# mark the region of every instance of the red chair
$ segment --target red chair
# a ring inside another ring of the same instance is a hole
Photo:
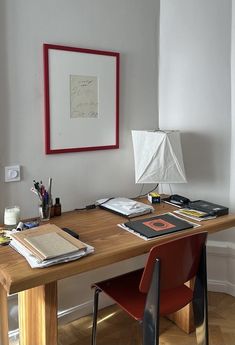
[[[96,345],[96,336],[98,305],[98,301],[99,293],[102,291],[112,298],[119,306],[131,316],[143,324],[143,345],[159,345],[159,320],[160,316],[164,316],[175,312],[191,302],[193,302],[194,317],[198,345],[208,345],[207,291],[206,260],[206,244],[207,232],[201,232],[201,233],[183,236],[173,240],[160,244],[154,246],[150,251],[145,268],[94,284],[95,289],[92,336],[92,345]],[[184,283],[190,280],[195,277],[194,291],[187,287]]]

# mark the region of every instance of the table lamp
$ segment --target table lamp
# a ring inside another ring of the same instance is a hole
[[[166,131],[158,130],[154,131],[140,130],[132,130],[132,137],[134,153],[135,167],[135,183],[167,183],[169,184],[174,183],[186,183],[182,152],[180,136],[180,131]]]

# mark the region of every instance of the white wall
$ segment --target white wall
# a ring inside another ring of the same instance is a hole
[[[158,43],[158,33],[159,2],[154,0],[97,0],[49,0],[1,0],[0,5],[0,114],[1,118],[0,133],[1,152],[0,157],[0,218],[2,219],[4,207],[8,205],[19,204],[23,217],[37,216],[37,199],[30,191],[33,179],[42,179],[45,183],[50,175],[53,179],[53,195],[61,198],[63,211],[69,210],[92,203],[99,198],[107,196],[137,196],[141,187],[134,184],[134,167],[130,129],[150,129],[156,126],[157,117]],[[43,93],[43,64],[42,43],[48,43],[105,50],[112,50],[120,52],[120,149],[114,150],[54,155],[44,155]],[[59,311],[62,318],[78,317],[86,310],[91,310],[91,291],[87,288],[94,279],[101,279],[115,272],[129,270],[142,265],[142,258],[101,270],[59,282]],[[3,183],[4,166],[19,163],[23,168],[22,182]],[[17,325],[14,304],[17,298],[13,296],[10,300],[10,328],[14,330]]]
[[[6,204],[20,204],[23,217],[37,215],[37,201],[29,191],[33,178],[46,180],[51,175],[54,181],[53,194],[61,197],[63,210],[71,209],[85,205],[104,195],[136,195],[140,189],[134,185],[134,174],[130,130],[157,127],[157,50],[158,4],[155,0],[115,0],[84,1],[47,0],[1,0],[0,5],[0,114],[1,118],[0,135],[0,205],[1,217]],[[235,183],[234,138],[230,133],[234,126],[234,98],[232,94],[232,119],[230,103],[230,48],[231,0],[162,0],[161,5],[160,66],[160,97],[159,120],[161,128],[179,129],[183,132],[182,140],[188,184],[173,187],[173,191],[194,198],[203,198],[220,202],[234,208],[235,197],[233,192]],[[99,49],[120,51],[121,55],[120,96],[120,150],[45,156],[44,152],[43,133],[43,97],[42,46],[43,42]],[[77,316],[82,308],[91,307],[87,286],[97,275],[101,278],[118,271],[128,270],[143,264],[144,257],[127,263],[63,281],[59,285],[60,311],[61,317]],[[224,281],[228,291],[234,291],[234,254],[224,262],[218,261],[218,267],[226,267],[226,275],[218,276],[218,270],[214,271],[213,261],[209,262],[211,284],[218,288],[218,282]],[[212,237],[216,244],[211,243],[209,253],[212,260],[217,259],[223,247],[223,259],[234,249],[235,231],[227,231]],[[7,184],[3,183],[3,166],[17,163],[23,165],[23,178],[21,182]],[[11,329],[15,328],[12,319],[16,316],[12,307]],[[232,64],[232,88],[234,88],[234,64]],[[233,49],[235,33],[233,26],[232,37]],[[229,148],[232,140],[232,154]]]
[[[0,84],[1,138],[0,172],[1,204],[0,215],[2,219],[4,205],[18,204],[21,208],[23,217],[37,216],[37,199],[30,191],[33,179],[41,179],[46,183],[50,175],[53,179],[53,197],[61,196],[63,210],[70,210],[93,202],[99,197],[120,195],[133,196],[138,194],[139,189],[134,182],[134,169],[130,129],[152,128],[156,121],[157,97],[157,58],[158,40],[156,32],[158,13],[158,2],[151,0],[144,1],[138,0],[101,0],[97,1],[87,0],[41,0],[6,0],[0,2],[1,42],[1,80]],[[120,150],[50,155],[44,155],[43,86],[43,69],[42,46],[44,42],[49,43],[96,49],[117,51],[121,53],[120,76]],[[23,177],[21,182],[3,183],[3,166],[20,163],[23,168]]]
[[[234,209],[234,205],[230,203],[230,177],[231,109],[230,101],[231,93],[230,79],[231,27],[231,0],[182,0],[178,1],[164,0],[161,4],[160,37],[159,115],[159,123],[161,128],[181,129],[182,133],[182,143],[188,184],[175,186],[174,190],[193,199],[202,199],[227,205]]]
[[[235,181],[235,160],[234,152],[235,148],[234,105],[235,99],[234,92],[231,93],[231,14],[232,4],[231,0],[181,0],[177,1],[161,0],[160,19],[159,96],[159,122],[160,128],[178,129],[182,131],[182,143],[188,184],[174,186],[174,192],[187,196],[191,199],[202,199],[219,203],[229,206],[231,211],[235,212],[235,197],[234,193]],[[208,286],[210,290],[226,292],[235,295],[235,229],[230,229],[208,237]],[[235,33],[233,20],[232,40],[232,92],[234,88],[234,45]],[[232,110],[231,107],[231,94],[232,96]],[[233,19],[235,12],[233,7]]]

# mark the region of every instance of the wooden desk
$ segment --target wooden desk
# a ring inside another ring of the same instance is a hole
[[[179,237],[182,233],[179,232],[174,234],[166,235],[150,241],[145,241],[117,227],[118,223],[126,222],[126,218],[117,215],[101,209],[93,209],[95,210],[70,212],[65,213],[60,217],[51,219],[51,222],[61,227],[67,227],[78,231],[80,235],[81,240],[95,247],[95,253],[76,261],[69,263],[57,265],[49,268],[37,269],[31,269],[26,260],[9,246],[0,248],[0,345],[8,345],[7,294],[18,293],[19,299],[19,318],[20,340],[21,345],[57,345],[57,281],[61,279],[75,275],[140,255],[148,252],[154,244],[164,242],[166,239]],[[192,233],[199,232],[205,230],[212,233],[235,226],[235,215],[228,215],[209,221],[202,222],[203,226],[193,229],[186,230],[183,232]],[[187,331],[190,331],[189,314],[190,310],[186,308],[177,321],[180,326]],[[167,204],[157,205],[155,213],[158,214],[169,211],[175,208]]]

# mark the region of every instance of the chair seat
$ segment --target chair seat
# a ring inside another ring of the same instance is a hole
[[[96,283],[94,285],[103,291],[117,303],[123,309],[134,318],[139,321],[143,319],[144,310],[147,294],[139,292],[139,284],[141,277],[143,273],[143,268],[111,279]],[[193,291],[188,287],[184,285],[173,289],[167,290],[162,290],[160,298],[160,315],[163,316],[174,312],[180,309],[186,305],[192,300],[193,296]]]

